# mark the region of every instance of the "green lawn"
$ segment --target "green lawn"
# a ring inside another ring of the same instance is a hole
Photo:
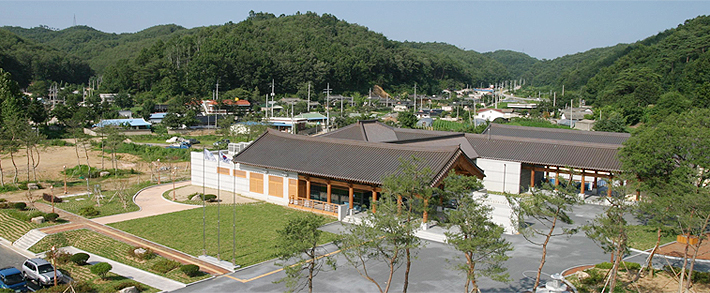
[[[55,223],[46,222],[42,224],[35,224],[28,221],[21,220],[14,216],[16,214],[25,214],[29,215],[32,211],[20,211],[13,209],[0,209],[0,237],[4,238],[9,241],[14,242],[29,231],[33,229],[54,225]]]
[[[90,230],[82,229],[49,235],[35,245],[30,248],[31,251],[37,253],[49,250],[53,244],[59,247],[72,246],[121,263],[160,275],[184,283],[191,283],[209,277],[207,274],[195,277],[188,277],[178,270],[177,268],[167,273],[162,273],[151,269],[154,264],[165,258],[158,256],[149,260],[140,260],[133,258],[128,255],[128,251],[134,248],[127,244],[108,237]]]
[[[288,220],[306,213],[269,203],[237,204],[236,243],[236,263],[244,267],[249,265],[258,263],[275,257],[275,240],[277,236],[276,230],[282,229]],[[199,208],[179,212],[138,219],[112,224],[110,226],[184,252],[193,255],[203,255],[203,209]],[[233,205],[220,205],[220,258],[232,261],[232,227]],[[217,206],[211,205],[205,209],[207,226],[206,233],[206,247],[208,255],[217,257]],[[325,243],[335,240],[339,236],[329,233],[325,233]],[[334,218],[324,217],[324,223],[333,221]]]
[[[96,197],[87,195],[64,198],[62,203],[55,203],[56,207],[76,214],[80,214],[80,210],[85,207],[92,206],[100,212],[97,216],[90,216],[89,218],[101,217],[106,216],[136,211],[140,209],[132,200],[133,196],[141,189],[153,185],[148,180],[139,184],[133,185],[125,189],[124,193],[124,197],[126,200],[126,208],[117,194],[114,198],[115,191],[110,191],[102,192],[104,198],[100,199],[101,207],[97,206]]]
[[[629,226],[628,231],[628,238],[629,246],[641,250],[645,250],[650,249],[654,247],[657,239],[657,230],[647,226],[637,225]],[[660,244],[662,245],[676,240],[676,235],[672,235],[667,233],[662,232],[662,235]]]

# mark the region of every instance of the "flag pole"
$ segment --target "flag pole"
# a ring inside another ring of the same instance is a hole
[[[236,176],[234,176],[236,173],[236,163],[232,162],[233,166],[233,172],[232,176],[233,186],[233,253],[232,262],[235,267],[236,267],[236,212],[237,208],[236,199]]]
[[[220,199],[220,190],[221,188],[220,183],[220,179],[221,175],[219,171],[220,169],[220,162],[223,158],[222,159],[221,154],[220,152],[220,157],[217,161],[217,177],[218,181],[217,196],[217,256],[218,260],[221,260],[220,253]]]
[[[206,251],[206,236],[205,225],[206,227],[205,212],[206,207],[205,200],[205,183],[206,185],[205,178],[206,161],[207,157],[206,153],[209,150],[205,149],[204,148],[203,155],[203,178],[202,182],[203,184],[202,203],[203,207],[203,255],[207,256]]]

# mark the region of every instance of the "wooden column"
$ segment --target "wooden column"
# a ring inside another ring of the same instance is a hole
[[[598,188],[598,179],[597,174],[598,176],[598,171],[595,171],[594,181],[593,184],[593,188]]]
[[[556,169],[555,176],[556,174],[555,183],[556,188],[554,189],[557,189],[557,187],[559,184],[560,177],[559,174],[559,166],[556,166]]]
[[[327,183],[327,203],[331,203],[331,186],[332,186],[330,182],[330,180],[328,180]]]
[[[376,211],[376,207],[377,197],[377,190],[376,192],[373,188],[372,195],[372,200],[371,204],[372,208],[372,212],[375,213]]]
[[[352,184],[348,184],[349,190],[349,208],[352,209],[353,209],[354,205],[354,191],[353,186]]]
[[[311,182],[309,177],[307,177],[306,180],[306,199],[310,200],[311,196]]]
[[[585,171],[584,169],[582,170],[581,181],[580,194],[584,194],[585,192]]]
[[[530,186],[531,188],[534,187],[535,179],[535,170],[533,169],[529,170],[531,171]]]

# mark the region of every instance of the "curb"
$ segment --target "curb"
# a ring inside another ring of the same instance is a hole
[[[6,247],[11,250],[27,258],[33,258],[37,257],[38,254],[36,254],[28,250],[21,249],[14,246],[11,244],[13,243],[8,240],[1,237],[0,238],[0,245]]]

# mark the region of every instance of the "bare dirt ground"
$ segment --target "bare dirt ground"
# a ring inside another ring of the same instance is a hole
[[[77,152],[74,146],[53,146],[40,149],[39,164],[36,170],[37,180],[41,182],[48,180],[63,181],[65,177],[62,173],[63,167],[72,168],[79,164],[86,165],[86,154],[80,146],[77,159]],[[136,156],[128,154],[118,154],[118,168],[128,170],[133,169],[143,173],[129,177],[118,178],[121,180],[128,180],[129,185],[154,178],[156,181],[159,167],[166,167],[170,165],[145,162]],[[103,156],[103,168],[102,167],[102,155],[101,151],[88,150],[89,164],[94,168],[110,169],[112,165],[109,153]],[[12,183],[16,172],[9,154],[2,154],[0,158],[2,166],[2,178],[4,183]],[[28,177],[27,162],[27,157],[23,149],[13,155],[18,169],[17,175],[18,181],[26,181]],[[4,198],[10,201],[26,201],[28,192],[24,190],[20,190],[12,192],[1,193],[0,198]],[[189,176],[189,162],[173,164],[177,169],[177,177]],[[78,184],[68,187],[68,194],[87,192],[86,184]],[[101,179],[102,190],[111,190],[115,184],[115,179]],[[41,197],[42,193],[50,193],[49,188],[31,191],[34,197]],[[68,182],[75,182],[81,180],[78,175],[66,177]],[[160,178],[165,181],[169,180],[170,174],[164,169]],[[55,187],[54,192],[57,196],[63,194],[63,187]],[[34,172],[30,167],[30,180],[34,181]],[[92,179],[90,185],[94,184],[97,179]],[[48,187],[50,184],[39,184]],[[35,153],[35,162],[37,158]]]

